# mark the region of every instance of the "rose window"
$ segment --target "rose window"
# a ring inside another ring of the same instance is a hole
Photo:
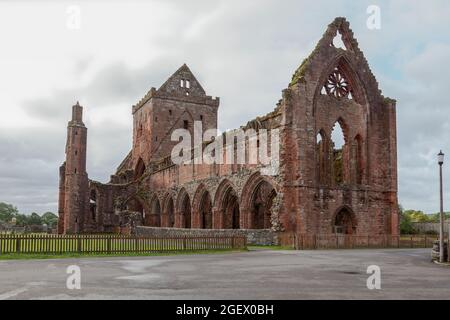
[[[351,89],[348,82],[343,76],[337,68],[329,75],[329,76],[324,86],[326,93],[337,98],[348,97],[351,92]]]

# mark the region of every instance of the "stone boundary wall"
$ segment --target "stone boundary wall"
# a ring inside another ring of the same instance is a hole
[[[247,244],[252,245],[274,245],[278,244],[278,238],[277,233],[269,229],[195,229],[173,228],[166,228],[150,227],[136,226],[133,233],[137,236],[162,237],[179,236],[222,236],[226,237],[237,236],[247,236]]]
[[[426,222],[414,222],[412,223],[414,230],[419,233],[434,232],[438,235],[440,228],[440,223]],[[449,233],[450,221],[445,221],[444,224],[444,233]]]

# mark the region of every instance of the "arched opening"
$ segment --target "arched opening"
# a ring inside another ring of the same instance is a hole
[[[262,180],[256,187],[254,191],[251,199],[250,212],[250,227],[253,229],[270,229],[272,226],[271,217],[272,219],[272,209],[273,201],[277,194],[273,186],[266,180]]]
[[[328,155],[327,148],[327,143],[325,134],[322,129],[316,136],[316,165],[317,181],[319,185],[323,185],[327,184],[327,159]]]
[[[214,216],[214,220],[219,221],[214,223],[215,228],[233,229],[240,229],[240,216],[239,199],[236,192],[231,183],[227,180],[223,180],[219,186],[215,196],[215,206],[217,209],[217,216]]]
[[[337,32],[334,38],[333,39],[331,44],[336,48],[341,48],[339,49],[347,50],[347,47],[344,41],[343,36],[339,30],[337,30]]]
[[[331,137],[332,157],[332,179],[334,185],[343,185],[346,181],[346,169],[347,165],[346,156],[346,144],[344,132],[341,120],[338,120],[334,125]]]
[[[185,193],[182,199],[180,210],[181,218],[181,226],[184,228],[191,228],[191,208],[190,199],[187,193]]]
[[[229,188],[226,193],[224,198],[223,207],[223,213],[224,229],[240,229],[240,216],[239,203],[237,195],[233,188]]]
[[[166,218],[166,226],[170,228],[174,227],[175,221],[174,208],[174,204],[173,200],[171,196],[168,196],[168,198],[166,204],[166,208],[165,212]]]
[[[200,228],[208,229],[212,229],[212,203],[211,198],[209,192],[205,191],[202,196],[200,203],[199,209],[200,219]]]
[[[143,158],[139,158],[138,162],[135,169],[135,173],[134,177],[136,181],[138,179],[144,174],[146,167],[142,159]]]
[[[333,223],[333,229],[334,233],[339,234],[352,234],[356,232],[356,220],[352,211],[348,208],[346,207],[342,207],[336,214]]]
[[[146,215],[145,222],[145,226],[160,227],[161,225],[161,209],[159,199],[155,196],[152,200],[151,205],[151,209],[150,213]]]
[[[95,222],[97,218],[97,194],[96,190],[92,189],[90,193],[90,212],[92,221],[94,221]]]

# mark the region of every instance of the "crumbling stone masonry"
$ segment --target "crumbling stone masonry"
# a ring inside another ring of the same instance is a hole
[[[343,18],[336,18],[330,25],[312,53],[297,69],[273,112],[250,121],[242,128],[263,129],[279,129],[281,141],[279,171],[270,176],[262,174],[263,164],[172,164],[170,154],[175,142],[171,141],[171,133],[178,128],[185,128],[192,132],[194,121],[201,121],[205,130],[217,127],[217,113],[220,100],[207,95],[188,67],[184,65],[171,76],[159,89],[152,88],[133,108],[133,148],[107,184],[89,180],[85,169],[87,130],[82,121],[82,107],[77,103],[73,108],[73,116],[68,126],[66,161],[60,169],[59,233],[96,232],[115,232],[122,227],[145,226],[171,228],[216,229],[268,229],[306,234],[338,233],[371,235],[398,234],[396,140],[396,101],[383,96],[363,54],[360,50],[347,21]],[[345,143],[342,148],[337,148],[331,134],[336,127],[342,128]],[[333,45],[335,37],[341,37],[346,48],[338,48]]]

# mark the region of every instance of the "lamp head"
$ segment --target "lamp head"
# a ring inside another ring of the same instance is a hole
[[[443,154],[442,149],[437,156],[438,156],[438,164],[441,165],[444,163],[444,152]]]

